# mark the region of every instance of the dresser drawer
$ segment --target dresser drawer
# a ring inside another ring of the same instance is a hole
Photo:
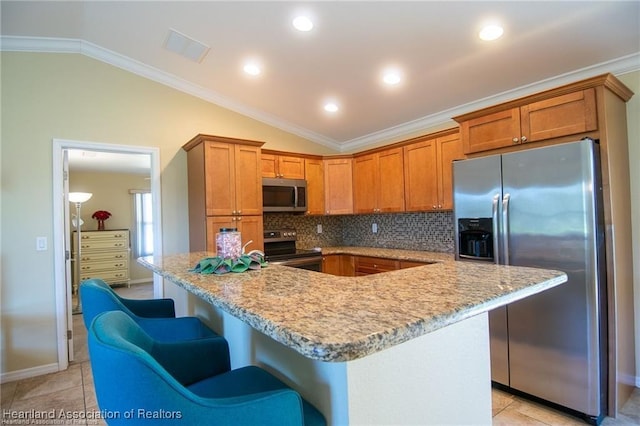
[[[129,278],[129,274],[128,270],[121,270],[117,271],[97,271],[89,272],[91,271],[86,271],[81,272],[81,281],[89,279],[101,279],[110,284],[113,283],[119,283],[128,282]]]
[[[83,251],[80,258],[83,265],[86,262],[110,261],[117,260],[129,260],[129,250],[112,250],[114,251],[102,252],[89,252]]]
[[[80,245],[83,251],[88,250],[104,250],[121,249],[125,249],[129,247],[128,241],[122,240],[95,240],[93,241],[81,241]]]
[[[80,246],[82,251],[102,250],[129,249],[129,230],[114,230],[112,231],[85,231],[81,233],[80,240]],[[74,252],[76,251],[78,242],[77,241],[77,234],[74,232],[72,243]]]
[[[128,270],[128,260],[124,259],[118,260],[96,261],[82,262],[80,266],[81,275],[85,272],[115,270],[113,271],[122,270]]]
[[[98,241],[108,239],[123,239],[128,241],[129,231],[127,230],[108,230],[104,231],[85,231],[81,232],[81,242],[90,241]]]

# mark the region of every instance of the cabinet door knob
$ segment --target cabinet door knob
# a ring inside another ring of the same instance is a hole
[[[518,139],[520,138],[514,137],[512,140],[513,143],[515,144],[519,143],[520,140]]]
[[[242,217],[237,217],[236,219],[237,221],[241,221]]]
[[[526,136],[522,136],[521,138],[521,142],[524,143],[528,141],[526,140],[528,140]]]
[[[241,210],[238,210],[237,213],[239,215],[243,214],[242,213]]]

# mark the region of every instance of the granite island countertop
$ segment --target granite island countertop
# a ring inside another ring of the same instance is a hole
[[[361,277],[341,277],[278,265],[271,265],[260,270],[220,275],[200,275],[189,271],[199,260],[213,254],[201,252],[159,257],[151,256],[137,259],[139,263],[204,300],[238,318],[257,330],[309,358],[322,361],[348,361],[363,357],[563,283],[568,279],[564,272],[521,267],[453,261],[452,255],[427,253],[422,257],[406,259],[437,262],[428,265]],[[332,248],[322,253],[345,253],[346,248]],[[390,252],[383,256],[383,249],[374,249],[377,257],[392,257]],[[348,253],[365,255],[365,251]]]

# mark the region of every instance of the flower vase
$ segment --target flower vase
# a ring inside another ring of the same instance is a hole
[[[98,220],[98,230],[103,230],[105,229],[104,220]]]

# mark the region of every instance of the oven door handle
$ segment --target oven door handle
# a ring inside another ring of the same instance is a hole
[[[322,257],[308,257],[304,258],[296,259],[291,259],[279,261],[269,262],[269,264],[286,266],[295,267],[300,265],[315,264],[313,263],[321,264],[322,260]]]

